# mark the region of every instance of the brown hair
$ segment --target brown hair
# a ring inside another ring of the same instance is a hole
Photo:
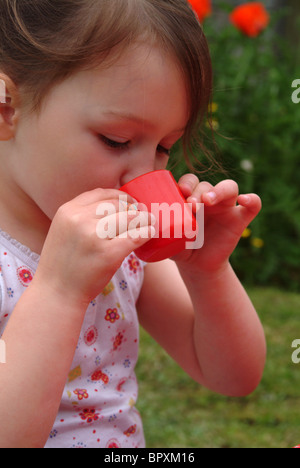
[[[209,50],[202,28],[190,6],[186,0],[0,0],[0,70],[8,75],[21,90],[23,101],[29,103],[31,111],[39,111],[44,99],[52,87],[81,69],[91,68],[104,62],[114,50],[119,52],[140,38],[153,41],[161,45],[176,58],[185,76],[190,98],[190,117],[183,141],[186,155],[199,123],[203,120],[208,108],[212,91],[212,68]]]

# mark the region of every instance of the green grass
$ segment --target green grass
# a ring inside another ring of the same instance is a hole
[[[145,332],[141,330],[141,351],[137,374],[140,384],[140,392],[138,408],[142,414],[147,445],[148,448],[291,448],[300,443],[300,364],[293,364],[291,357],[293,350],[290,346],[295,339],[300,339],[300,295],[271,289],[250,289],[248,292],[256,307],[265,329],[268,345],[268,359],[263,379],[258,389],[248,397],[235,399],[217,395],[194,383]]]

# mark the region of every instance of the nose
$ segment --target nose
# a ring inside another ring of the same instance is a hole
[[[129,161],[121,176],[120,181],[120,185],[122,186],[128,183],[134,179],[140,176],[153,171],[158,170],[165,169],[167,165],[158,160],[157,155],[151,157],[151,155],[140,154],[138,158],[132,159]]]
[[[121,179],[121,186],[122,186],[128,183],[134,179],[145,174],[155,170],[155,168],[154,167],[146,166],[148,167],[131,168],[133,169],[125,173]]]

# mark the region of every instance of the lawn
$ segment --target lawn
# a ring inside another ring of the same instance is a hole
[[[236,399],[220,396],[200,387],[186,376],[161,348],[143,331],[141,331],[141,352],[137,372],[140,383],[140,394],[138,408],[143,417],[147,448],[291,448],[300,443],[300,364],[294,364],[291,357],[294,350],[291,346],[293,341],[300,338],[300,295],[285,292],[274,289],[249,289],[248,292],[256,307],[264,326],[268,344],[268,357],[264,377],[258,389],[249,397]]]

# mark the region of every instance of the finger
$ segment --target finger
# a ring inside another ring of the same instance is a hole
[[[116,239],[127,239],[132,242],[137,243],[141,246],[155,236],[156,232],[154,226],[145,226],[130,230],[129,231],[119,235]],[[137,246],[135,245],[134,247],[136,250]]]
[[[245,217],[246,215],[250,221],[248,222],[250,222],[258,215],[262,208],[262,201],[260,197],[258,195],[254,194],[249,194],[245,195],[240,195],[237,200],[240,206],[240,207],[244,208]]]
[[[187,200],[189,202],[194,202],[199,203],[202,201],[202,197],[204,193],[207,193],[213,190],[213,185],[207,182],[200,182],[195,188],[192,194],[191,195]]]
[[[125,202],[129,204],[130,205],[137,205],[138,203],[138,201],[133,197],[125,192],[119,191],[118,190],[119,198],[120,199]]]
[[[155,237],[156,233],[154,226],[144,226],[146,227],[137,228],[134,232],[134,230],[130,231],[130,235],[126,232],[109,241],[110,243],[109,245],[114,256],[116,258],[124,259],[134,251],[141,247]]]
[[[262,207],[262,203],[260,197],[255,194],[251,194],[247,195],[239,195],[238,200],[239,205],[235,208],[234,208],[236,216],[237,216],[236,220],[239,221],[237,225],[238,225],[239,235],[242,235],[243,231],[248,227],[259,213]]]
[[[104,201],[99,204],[96,205],[96,214],[97,218],[101,219],[101,218],[116,214],[118,212],[132,212],[130,211],[137,212],[138,210],[138,206],[127,201],[121,196],[119,199],[110,200]]]
[[[207,192],[202,195],[202,200],[206,205],[211,206],[221,203],[226,206],[235,206],[237,202],[237,199],[239,195],[239,186],[235,181],[231,180],[225,180],[216,185],[212,190]]]
[[[193,174],[187,174],[183,176],[179,180],[178,184],[181,191],[184,197],[187,198],[191,195],[199,183],[199,181],[198,177]]]
[[[125,193],[118,190],[112,189],[106,189],[98,188],[91,191],[82,194],[76,197],[73,201],[81,206],[87,206],[107,200],[118,200],[120,199],[126,201],[130,204],[136,203],[136,200],[129,195]]]
[[[148,212],[138,212],[138,213],[134,215],[134,212],[130,212],[132,213],[131,217],[129,211],[128,214],[129,220],[127,230],[128,234],[131,235],[133,231],[137,231],[142,228],[145,227],[153,226],[153,228],[156,224],[156,217],[151,213],[147,211]],[[120,234],[122,234],[121,231],[120,229]],[[124,228],[124,233],[126,232]]]
[[[146,226],[154,225],[156,221],[155,217],[151,213],[145,212],[141,212],[129,211],[127,212],[119,212],[102,218],[98,221],[96,230],[97,232],[97,236],[101,239],[113,239],[123,234],[128,234],[129,231]]]

